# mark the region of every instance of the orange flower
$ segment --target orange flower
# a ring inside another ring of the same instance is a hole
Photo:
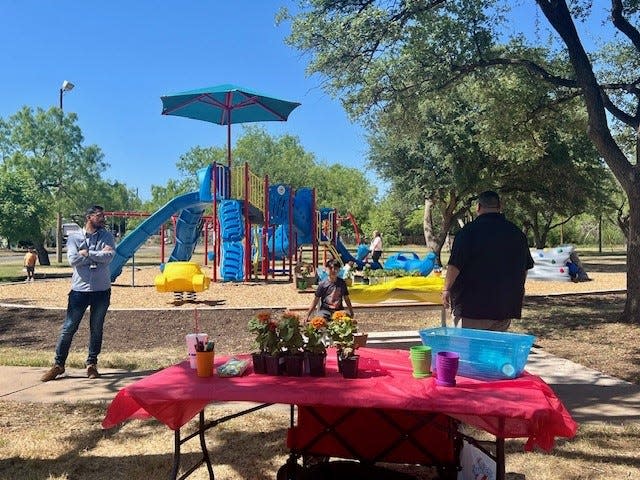
[[[317,316],[310,320],[310,323],[313,328],[317,330],[327,327],[327,323],[325,319],[323,317]]]
[[[283,312],[282,317],[283,320],[289,320],[287,319],[295,320],[299,320],[299,315],[292,311],[288,310],[287,310]]]
[[[340,310],[342,311],[337,311],[332,314],[332,320],[342,320],[348,318],[350,318],[346,311]]]
[[[271,318],[271,316],[270,312],[259,312],[256,316],[258,320],[262,323],[268,323]]]

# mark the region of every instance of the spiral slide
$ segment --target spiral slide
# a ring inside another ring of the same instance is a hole
[[[224,200],[219,204],[218,213],[218,217],[220,224],[220,234],[222,242],[221,251],[220,271],[222,280],[227,281],[242,281],[243,277],[244,251],[244,247],[242,241],[244,238],[244,219],[242,211],[242,203],[237,200]]]
[[[200,220],[204,210],[204,202],[200,198],[199,192],[195,191],[179,196],[171,200],[132,231],[117,245],[115,255],[110,265],[111,279],[112,283],[121,273],[123,267],[145,241],[151,236],[157,233],[161,226],[177,212],[180,212],[176,237],[176,245],[170,257],[171,261],[189,261],[198,238]]]

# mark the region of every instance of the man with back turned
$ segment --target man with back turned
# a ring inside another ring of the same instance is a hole
[[[507,331],[512,318],[521,318],[521,314],[527,270],[532,268],[534,263],[530,253],[526,236],[518,227],[504,217],[499,195],[492,191],[485,191],[478,196],[477,218],[466,225],[455,237],[447,269],[444,290],[442,294],[443,306],[447,308],[452,307],[455,325],[462,321],[462,327],[489,330]]]

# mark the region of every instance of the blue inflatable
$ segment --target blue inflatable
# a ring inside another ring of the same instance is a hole
[[[400,252],[400,253],[389,256],[384,264],[384,270],[402,269],[411,272],[418,272],[423,276],[429,275],[435,266],[436,258],[435,253],[430,252],[421,260],[418,255],[412,252]]]

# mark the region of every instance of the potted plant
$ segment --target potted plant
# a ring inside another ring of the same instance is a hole
[[[311,265],[305,263],[301,263],[296,266],[295,270],[296,276],[296,288],[299,290],[306,290],[310,286],[311,282],[310,276],[311,278],[312,269]]]
[[[329,327],[329,333],[337,349],[338,368],[345,378],[356,378],[357,376],[359,357],[356,353],[357,348],[354,335],[357,333],[357,322],[353,319],[344,311],[337,311],[332,316],[332,321]]]
[[[278,323],[272,319],[270,312],[260,312],[251,318],[248,324],[248,330],[255,335],[255,341],[258,351],[252,355],[255,373],[267,373],[273,375],[278,375],[279,370],[280,344],[278,334]]]
[[[305,339],[304,350],[309,369],[309,374],[316,377],[325,376],[326,370],[326,342],[329,340],[328,335],[328,325],[325,319],[320,316],[315,316],[303,327],[303,332]]]
[[[370,281],[369,279],[371,274],[372,270],[369,264],[368,263],[363,266],[362,273],[362,283],[366,285],[368,285]]]
[[[303,367],[304,359],[303,352],[304,340],[301,333],[300,317],[295,313],[287,310],[282,315],[277,330],[278,335],[280,342],[280,346],[283,351],[287,375],[292,376],[301,376],[303,373]]]

